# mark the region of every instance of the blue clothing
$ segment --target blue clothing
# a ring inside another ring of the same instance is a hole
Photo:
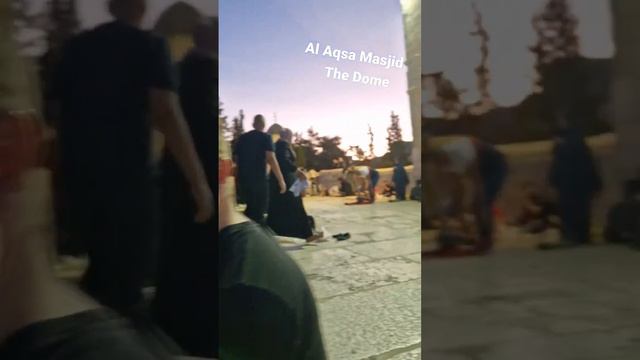
[[[409,177],[405,169],[401,164],[397,164],[394,168],[392,179],[396,192],[396,198],[399,200],[406,200],[406,188],[409,181]]]

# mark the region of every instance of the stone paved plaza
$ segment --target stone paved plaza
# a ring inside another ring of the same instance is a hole
[[[530,249],[503,248],[488,256],[476,258],[425,260],[422,270],[423,287],[422,317],[423,359],[435,360],[640,360],[640,253],[624,247],[595,245],[589,248],[543,252]]]
[[[420,226],[420,203],[412,201],[390,203],[383,200],[373,205],[344,206],[345,198],[330,198],[308,197],[304,199],[307,212],[316,219],[317,226],[332,234],[349,232],[352,238],[343,242],[332,241],[289,252],[307,275],[318,303],[320,320],[330,360],[388,359],[399,360],[420,359],[421,332],[420,325],[421,269]]]

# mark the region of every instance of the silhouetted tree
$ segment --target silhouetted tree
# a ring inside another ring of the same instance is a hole
[[[368,125],[369,146],[369,153],[368,157],[371,159],[375,158],[375,154],[374,149],[375,151],[374,142],[374,134],[370,125]]]
[[[232,125],[231,129],[232,133],[232,144],[236,145],[235,144],[239,137],[245,132],[244,127],[244,120],[245,116],[244,115],[243,110],[240,110],[238,116],[234,117],[232,121]]]
[[[477,29],[470,34],[473,36],[479,37],[480,39],[481,62],[475,70],[477,77],[477,84],[481,97],[477,105],[489,105],[491,102],[491,96],[489,91],[490,75],[488,66],[489,48],[490,36],[484,25],[482,13],[480,11],[476,3],[472,1],[472,8],[475,17],[474,22]]]
[[[336,160],[344,162],[346,159],[346,152],[340,148],[341,142],[341,138],[337,136],[331,137],[324,136],[319,138],[318,146],[320,151],[317,155],[317,165],[319,169],[328,169],[333,168]]]
[[[233,133],[232,128],[229,123],[228,120],[228,116],[224,115],[224,111],[223,104],[222,102],[219,102],[218,114],[219,118],[222,123],[222,130],[224,135],[224,139],[230,142],[233,140]]]
[[[358,161],[362,161],[366,159],[367,157],[366,153],[365,152],[361,147],[356,145],[357,146],[350,146],[348,151],[352,153],[356,158]]]
[[[391,150],[394,143],[402,141],[402,131],[399,123],[400,121],[399,116],[393,112],[391,114],[391,123],[387,130],[388,135],[387,139],[389,150]]]
[[[577,33],[578,19],[572,14],[568,0],[549,0],[541,13],[535,15],[532,21],[533,26],[538,38],[538,42],[531,49],[536,55],[537,65],[539,66],[552,63],[558,59],[571,58],[578,56],[579,52],[579,39]]]
[[[567,112],[569,108],[578,102],[584,91],[583,76],[580,72],[579,41],[577,31],[578,19],[572,14],[568,0],[549,0],[541,13],[534,16],[532,23],[538,37],[538,43],[530,49],[536,56],[536,69],[539,75],[539,81],[537,85],[542,89],[545,101],[544,114],[559,114]]]
[[[309,128],[307,131],[307,137],[305,138],[302,133],[295,133],[293,137],[293,147],[298,157],[297,161],[299,166],[301,166],[307,169],[312,169],[319,170],[317,156],[318,137],[319,137],[318,133],[313,130],[313,128]]]
[[[430,103],[438,109],[443,112],[444,118],[449,119],[456,119],[464,109],[464,104],[462,104],[461,96],[464,91],[455,87],[451,81],[445,77],[443,72],[425,75],[425,79],[430,78],[435,89],[435,99],[430,100]]]

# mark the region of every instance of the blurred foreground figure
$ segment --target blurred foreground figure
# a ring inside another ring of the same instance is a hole
[[[210,219],[213,207],[212,194],[193,145],[189,130],[183,118],[175,91],[168,48],[164,41],[139,28],[146,9],[145,0],[111,0],[108,7],[116,20],[75,37],[67,44],[54,88],[60,103],[61,112],[59,121],[61,175],[65,203],[68,210],[67,219],[71,235],[87,243],[90,264],[83,281],[85,290],[105,305],[129,314],[142,300],[141,291],[150,262],[153,212],[151,159],[150,161],[152,122],[165,136],[167,145],[184,173],[196,205],[196,220],[202,222]]]
[[[155,318],[164,330],[190,355],[208,357],[214,356],[218,334],[217,242],[216,221],[213,217],[207,222],[199,224],[194,221],[194,215],[197,210],[191,196],[188,181],[183,175],[173,154],[165,153],[163,164],[163,225],[164,245],[161,251],[161,263],[154,307]],[[202,23],[196,30],[194,36],[195,47],[180,64],[180,80],[179,93],[186,120],[191,130],[198,155],[202,160],[208,184],[211,190],[217,189],[217,148],[213,137],[217,130],[218,104],[218,72],[217,53],[218,29],[217,24],[213,20]]]
[[[0,185],[0,295],[0,359],[41,360],[109,360],[113,359],[138,360],[170,359],[169,350],[176,352],[174,347],[153,336],[144,336],[137,332],[132,324],[112,311],[103,307],[74,287],[56,278],[52,272],[51,254],[54,250],[54,231],[51,198],[51,175],[48,170],[38,167],[37,156],[41,133],[34,121],[14,118],[4,113],[0,118],[0,151],[3,161],[1,170]]]
[[[230,177],[232,166],[229,151],[223,137],[219,130],[219,149],[218,228],[220,307],[220,332],[219,359],[270,359],[293,360],[321,360],[326,358],[319,326],[314,298],[303,274],[294,262],[280,247],[274,238],[264,232],[263,228],[236,211],[233,181]]]
[[[581,133],[575,129],[562,129],[558,134],[553,152],[553,158],[548,180],[557,193],[559,214],[561,221],[562,242],[559,246],[572,246],[585,244],[590,242],[591,218],[592,203],[597,194],[602,190],[602,181],[594,160],[593,155]],[[542,246],[545,248],[554,246]]]
[[[494,238],[494,227],[493,206],[504,184],[508,174],[508,166],[504,155],[492,145],[469,137],[462,137],[442,146],[431,153],[428,161],[433,165],[433,169],[437,174],[435,183],[441,192],[448,195],[446,202],[442,204],[441,214],[443,221],[441,236],[443,240],[447,235],[447,224],[456,216],[464,228],[464,199],[470,196],[468,191],[472,191],[472,204],[477,233],[473,242],[475,248],[467,254],[482,254],[492,250]],[[465,187],[465,181],[470,182],[471,189]],[[439,251],[447,251],[453,249],[442,249],[431,255],[438,255]]]

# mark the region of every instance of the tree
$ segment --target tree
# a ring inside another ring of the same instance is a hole
[[[232,139],[231,141],[234,146],[235,144],[241,135],[245,132],[244,127],[244,115],[243,110],[239,110],[239,115],[233,118],[232,123],[231,131]]]
[[[456,88],[452,82],[444,76],[442,72],[423,75],[423,82],[425,81],[435,88],[435,98],[430,100],[429,103],[441,111],[445,119],[457,119],[464,110],[464,105],[462,102],[461,96],[466,90]]]
[[[375,154],[374,149],[375,151],[374,144],[374,135],[372,131],[372,129],[370,125],[368,125],[369,146],[369,158],[371,159],[375,158]]]
[[[402,141],[402,131],[399,123],[400,121],[399,116],[392,111],[391,114],[391,123],[387,130],[388,134],[387,141],[390,152],[394,143]]]
[[[351,146],[349,147],[348,152],[352,153],[355,158],[359,161],[364,161],[367,157],[366,153],[365,152],[361,147],[356,145],[357,146]]]
[[[559,59],[576,57],[579,53],[579,39],[577,33],[578,19],[571,13],[570,6],[566,0],[548,0],[548,1],[541,13],[535,15],[532,21],[533,26],[538,38],[538,42],[530,49],[536,55],[537,65],[541,66],[545,64],[550,64]]]
[[[228,120],[228,116],[224,115],[223,103],[219,101],[218,115],[222,125],[223,136],[225,140],[231,142],[233,139],[233,133],[232,128],[229,123]]]
[[[324,136],[319,138],[318,146],[320,150],[317,156],[317,165],[319,169],[327,169],[334,168],[335,161],[339,161],[343,162],[349,159],[346,159],[346,152],[340,148],[341,142],[341,138],[337,136],[331,137]]]
[[[534,16],[532,22],[538,38],[538,43],[530,49],[536,56],[536,68],[539,80],[538,85],[542,90],[545,100],[545,111],[556,115],[568,111],[571,106],[579,101],[585,89],[581,82],[585,80],[580,72],[579,41],[577,33],[578,19],[572,14],[567,0],[549,0],[541,13]]]
[[[482,13],[480,11],[476,3],[472,1],[472,8],[475,17],[474,21],[476,26],[476,30],[470,34],[473,36],[479,37],[480,41],[481,63],[476,67],[475,71],[477,76],[477,85],[481,97],[475,105],[480,113],[489,110],[492,106],[492,102],[489,90],[490,76],[490,72],[488,66],[489,48],[490,36],[484,25]]]
[[[318,133],[313,130],[313,128],[309,128],[307,131],[307,139],[300,133],[295,133],[293,137],[293,147],[298,155],[298,165],[306,169],[314,169],[319,170],[317,162],[317,143]]]

